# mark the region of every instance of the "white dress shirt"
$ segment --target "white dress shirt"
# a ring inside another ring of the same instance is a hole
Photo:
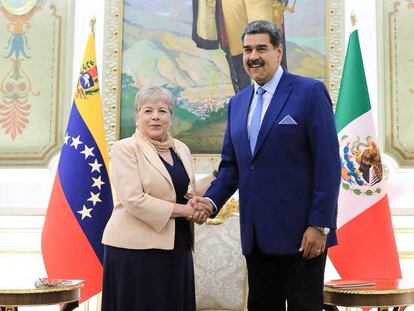
[[[253,113],[257,103],[257,90],[260,86],[267,91],[263,95],[263,106],[261,118],[261,123],[270,104],[272,98],[278,85],[283,73],[283,69],[280,65],[277,71],[276,71],[271,80],[266,83],[262,86],[254,82],[254,93],[252,101],[249,110],[247,126],[247,130],[250,137],[250,126]]]

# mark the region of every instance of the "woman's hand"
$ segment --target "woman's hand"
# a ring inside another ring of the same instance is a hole
[[[199,224],[203,224],[207,220],[210,215],[210,207],[201,203],[195,198],[188,200],[187,204],[175,204],[173,210],[173,214],[172,212],[171,218],[181,217],[185,217],[189,221],[195,222]]]
[[[192,220],[192,218],[194,214],[194,210],[192,206],[191,205],[190,201],[186,204],[177,204],[179,203],[174,204],[173,212],[172,213],[171,218],[184,217],[188,219],[188,220]]]
[[[189,201],[190,203],[195,212],[193,216],[193,221],[199,224],[202,224],[207,221],[211,214],[211,210],[210,206],[203,201],[200,197],[195,196],[190,200]]]

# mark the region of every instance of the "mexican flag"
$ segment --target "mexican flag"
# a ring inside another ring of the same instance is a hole
[[[329,249],[329,256],[337,271],[343,279],[370,278],[401,278],[401,273],[385,185],[380,153],[375,130],[359,41],[358,31],[354,30],[350,35],[335,115],[342,163],[342,177],[338,205],[338,245]]]

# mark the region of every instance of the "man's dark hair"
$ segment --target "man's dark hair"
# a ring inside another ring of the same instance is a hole
[[[247,24],[243,32],[241,37],[242,41],[243,41],[246,34],[268,34],[270,39],[270,43],[275,47],[279,46],[282,42],[282,36],[281,31],[276,25],[269,21],[263,20],[256,20],[258,21],[253,21]]]

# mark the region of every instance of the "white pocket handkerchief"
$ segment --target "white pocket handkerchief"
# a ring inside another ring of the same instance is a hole
[[[286,116],[277,124],[282,125],[297,125],[297,122],[289,115]]]

